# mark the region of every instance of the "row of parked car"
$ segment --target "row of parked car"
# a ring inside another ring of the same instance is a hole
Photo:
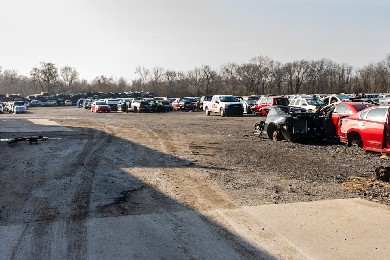
[[[9,101],[11,102],[6,102],[0,103],[0,113],[11,113],[18,114],[27,112],[27,110],[29,106],[29,104],[23,101]]]
[[[341,142],[345,143],[349,146],[358,146],[364,150],[390,154],[390,106],[374,104],[371,102],[349,101],[340,101],[325,106],[315,113],[311,113],[302,108],[292,106],[280,105],[269,106],[262,109],[267,116],[262,118],[255,124],[254,131],[255,135],[269,138],[276,141],[284,139],[292,142],[325,141],[323,140]]]
[[[89,109],[93,112],[107,112],[116,111],[145,113],[146,112],[167,112],[177,110],[199,110],[199,100],[195,98],[189,97],[185,97],[183,98],[176,98],[172,99],[166,98],[132,98],[110,99],[102,99],[94,100],[91,98],[81,99],[77,102],[77,106],[81,108]]]

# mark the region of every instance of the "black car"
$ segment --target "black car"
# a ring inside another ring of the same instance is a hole
[[[327,125],[325,116],[319,113],[310,113],[301,108],[289,106],[270,106],[270,107],[263,108],[268,110],[267,116],[255,124],[254,132],[255,136],[262,137],[260,136],[267,137],[273,140],[277,141],[285,139],[291,142],[296,142],[319,141],[323,140],[326,136],[327,130],[326,132]]]

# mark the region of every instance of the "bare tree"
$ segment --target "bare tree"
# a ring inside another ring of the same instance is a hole
[[[255,64],[249,63],[245,64],[242,64],[242,65],[238,67],[237,72],[238,77],[241,82],[245,87],[245,92],[248,94],[259,94],[259,93],[255,91],[257,90],[260,83],[261,79],[258,74],[258,68]]]
[[[4,70],[3,75],[3,85],[5,88],[4,90],[9,93],[11,93],[13,89],[15,89],[17,83],[20,76],[18,74],[16,70],[11,69],[9,70]]]
[[[114,81],[112,77],[107,77],[103,75],[100,76],[95,78],[92,82],[92,86],[93,86],[95,90],[103,92],[108,92],[112,91],[112,86],[114,85]]]
[[[144,89],[149,79],[150,71],[150,70],[145,67],[143,67],[137,66],[136,69],[135,74],[136,74],[140,77],[141,83],[143,86]]]
[[[58,70],[53,63],[49,63],[41,62],[41,66],[39,67],[34,67],[30,73],[32,80],[40,85],[45,88],[48,93],[50,93],[52,89],[54,83],[57,81],[58,77]]]
[[[169,94],[176,95],[178,91],[174,89],[174,85],[177,75],[177,73],[175,71],[171,70],[166,70],[164,74],[164,77],[167,82],[168,88],[167,90],[163,91],[163,92],[167,97]]]
[[[159,66],[152,68],[152,92],[155,93],[156,93],[163,91],[158,89],[162,86],[161,82],[162,82],[165,71],[162,67],[157,67]]]
[[[239,77],[237,73],[238,67],[239,66],[235,63],[229,63],[222,66],[220,72],[222,78],[225,84],[225,88],[232,94],[235,95],[239,94],[238,91],[240,86],[239,85]]]
[[[277,94],[285,94],[285,91],[283,91],[283,85],[286,81],[286,72],[284,67],[282,63],[277,61],[272,61],[270,64],[270,86],[269,91],[271,94],[275,88],[276,95]]]
[[[308,78],[309,78],[310,64],[308,61],[302,60],[301,61],[297,61],[291,62],[286,64],[287,79],[289,87],[289,94],[297,94],[301,93],[301,89],[303,85],[307,82]]]
[[[77,72],[75,68],[72,68],[68,66],[67,66],[60,68],[60,73],[62,81],[67,90],[71,90],[73,92],[76,90],[72,87],[74,87],[74,83],[78,80],[79,73]]]
[[[120,77],[117,82],[116,85],[117,83],[117,91],[120,92],[125,92],[128,88],[128,83],[126,79],[122,77]]]
[[[210,90],[212,82],[214,79],[216,75],[216,72],[210,68],[211,67],[207,65],[203,65],[201,69],[202,71],[202,75],[200,83],[201,82],[202,82],[204,86],[204,91],[205,95],[210,95]]]
[[[201,95],[200,91],[201,79],[201,69],[199,68],[194,68],[196,69],[187,72],[187,76],[189,81],[190,87],[191,90],[197,93],[196,95],[200,96]]]

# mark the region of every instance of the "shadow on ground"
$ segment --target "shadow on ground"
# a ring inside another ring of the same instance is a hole
[[[210,167],[152,149],[134,142],[128,141],[94,129],[82,128],[69,128],[73,131],[41,132],[49,140],[30,145],[25,141],[11,147],[4,142],[0,143],[1,149],[0,159],[2,171],[1,186],[0,230],[3,256],[8,259],[30,258],[122,259],[178,258],[213,259],[273,259],[270,254],[215,222],[200,212],[194,210],[138,178],[132,171],[143,169],[154,178],[158,178],[161,171],[173,169],[179,175],[181,170],[205,169]],[[18,132],[15,136],[24,136],[30,134]],[[7,133],[8,138],[16,133]]]

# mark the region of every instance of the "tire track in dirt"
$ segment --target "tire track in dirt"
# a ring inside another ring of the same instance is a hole
[[[29,246],[30,253],[28,252],[32,259],[46,259],[54,257],[53,253],[50,246],[51,242],[51,235],[53,231],[53,226],[55,222],[60,222],[65,224],[59,225],[64,238],[65,247],[61,253],[65,259],[84,259],[86,254],[87,232],[85,223],[89,215],[91,190],[93,181],[93,177],[97,163],[96,153],[95,152],[105,146],[110,137],[104,133],[90,129],[82,128],[80,134],[88,138],[79,143],[83,146],[80,151],[72,158],[76,158],[59,176],[55,177],[56,181],[60,181],[66,178],[72,178],[74,183],[79,183],[79,185],[73,185],[74,190],[70,189],[64,196],[73,196],[71,208],[71,212],[54,213],[50,210],[49,197],[35,197],[30,206],[31,215],[36,217],[32,220],[28,221],[18,240],[12,250],[11,259],[18,259],[19,252],[25,252]],[[59,195],[55,198],[50,198],[58,203],[67,200]],[[51,184],[47,183],[46,186]]]
[[[75,195],[74,202],[75,205],[73,214],[66,220],[67,224],[66,235],[68,239],[67,258],[81,259],[85,258],[87,246],[87,229],[85,225],[90,213],[90,204],[93,179],[98,162],[97,155],[110,140],[110,136],[102,132],[88,129],[89,132],[92,132],[87,142],[79,156],[76,164],[68,170],[68,174],[72,174],[73,171],[76,170],[76,174],[80,174],[80,183],[79,188]],[[78,164],[82,165],[82,169],[78,169]]]
[[[215,208],[234,208],[234,205],[227,195],[212,183],[208,181],[202,165],[197,165],[188,160],[188,165],[183,165],[182,161],[175,167],[168,167],[154,168],[150,170],[146,169],[140,169],[134,173],[139,178],[157,188],[168,195],[189,208],[195,210],[207,210]],[[175,146],[173,142],[170,132],[160,130],[142,129],[136,129],[136,136],[143,136],[142,140],[138,137],[137,141],[142,143],[155,144],[159,147],[158,151],[164,153],[174,155],[178,153],[181,154],[190,151],[189,145],[186,140],[183,140],[181,135],[175,132]],[[156,178],[159,180],[156,184]],[[153,161],[153,158],[148,159]]]

